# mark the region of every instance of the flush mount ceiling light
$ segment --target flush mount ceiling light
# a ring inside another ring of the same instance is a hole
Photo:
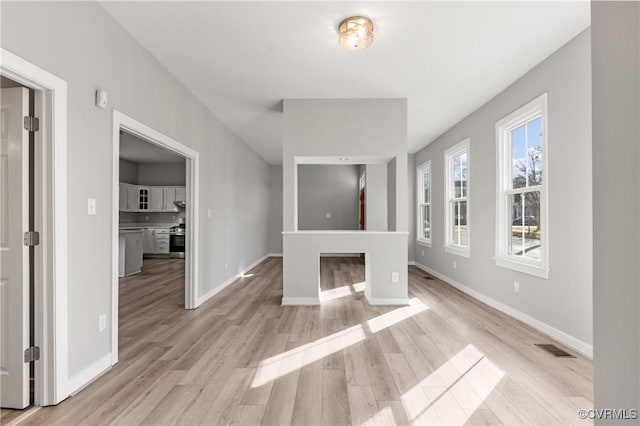
[[[373,40],[373,23],[369,18],[362,16],[355,16],[344,19],[339,26],[339,45],[347,50],[353,51],[365,49],[370,46]]]

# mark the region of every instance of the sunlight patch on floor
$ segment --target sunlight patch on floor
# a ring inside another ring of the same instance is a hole
[[[485,400],[501,380],[505,374],[472,345],[468,345],[448,361],[401,396],[401,401],[408,418],[412,423],[424,425],[431,424],[465,424],[473,414],[475,410],[482,407]]]
[[[376,333],[384,329],[407,319],[414,315],[429,309],[426,305],[417,298],[414,297],[410,299],[408,306],[396,309],[385,314],[378,316],[367,321],[367,325],[372,333]]]
[[[365,286],[365,282],[361,282],[355,284],[339,287],[323,291],[321,291],[320,296],[321,302],[324,302],[352,295],[356,292],[360,292],[364,291]]]
[[[361,325],[357,325],[341,331],[307,344],[302,345],[296,348],[278,355],[271,357],[260,362],[252,383],[251,387],[256,388],[276,379],[284,376],[294,371],[342,350],[361,341],[365,340],[366,336]]]

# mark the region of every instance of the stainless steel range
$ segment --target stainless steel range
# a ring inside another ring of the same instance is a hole
[[[170,232],[169,257],[174,258],[185,258],[185,223],[181,223],[176,226],[170,228]]]

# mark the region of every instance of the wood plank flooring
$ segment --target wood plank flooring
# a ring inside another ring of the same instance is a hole
[[[269,258],[197,310],[184,311],[183,263],[179,260],[146,259],[143,273],[120,281],[120,362],[97,381],[59,405],[38,410],[20,424],[212,424],[264,425],[429,424],[473,425],[496,424],[581,424],[576,411],[592,408],[592,362],[567,348],[577,358],[556,358],[533,345],[552,342],[548,337],[521,323],[482,304],[414,267],[409,268],[410,307],[370,307],[363,295],[364,265],[356,258],[321,258],[322,307],[282,307],[282,259]],[[2,410],[2,421],[13,417],[10,411]]]

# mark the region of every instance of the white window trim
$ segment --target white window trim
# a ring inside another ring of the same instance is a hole
[[[502,267],[546,279],[550,270],[549,265],[549,230],[548,195],[549,180],[547,171],[549,171],[547,94],[545,93],[498,121],[495,126],[496,132],[497,173],[496,184],[496,238],[495,259],[496,265]],[[541,254],[541,259],[537,261],[508,254],[508,238],[510,231],[510,216],[507,211],[507,203],[505,193],[511,178],[510,169],[506,166],[511,160],[511,147],[506,144],[510,131],[538,116],[542,117],[542,142],[543,162],[541,195],[540,220],[544,225],[542,229]]]
[[[416,242],[422,246],[431,247],[432,245],[432,219],[433,209],[431,201],[432,199],[432,191],[433,185],[432,181],[433,173],[431,165],[431,160],[427,160],[421,164],[416,168],[416,175],[417,183],[416,187],[417,191],[417,204],[416,202],[417,210],[417,215]],[[429,218],[430,230],[428,239],[422,238],[421,231],[422,227],[421,220],[421,206],[426,203],[429,207]],[[424,192],[424,171],[428,168],[429,170],[430,178],[429,182],[430,186],[429,193],[429,200],[425,203],[421,203]]]
[[[445,171],[445,195],[444,199],[445,227],[445,241],[444,250],[449,253],[468,258],[470,257],[471,227],[471,207],[470,196],[471,192],[470,187],[471,178],[470,155],[470,138],[467,138],[444,151]],[[452,226],[450,211],[451,206],[450,197],[452,190],[451,183],[452,185],[453,168],[450,160],[457,154],[464,151],[467,153],[467,185],[466,198],[467,204],[466,208],[467,218],[467,246],[460,246],[452,243],[450,231]]]

